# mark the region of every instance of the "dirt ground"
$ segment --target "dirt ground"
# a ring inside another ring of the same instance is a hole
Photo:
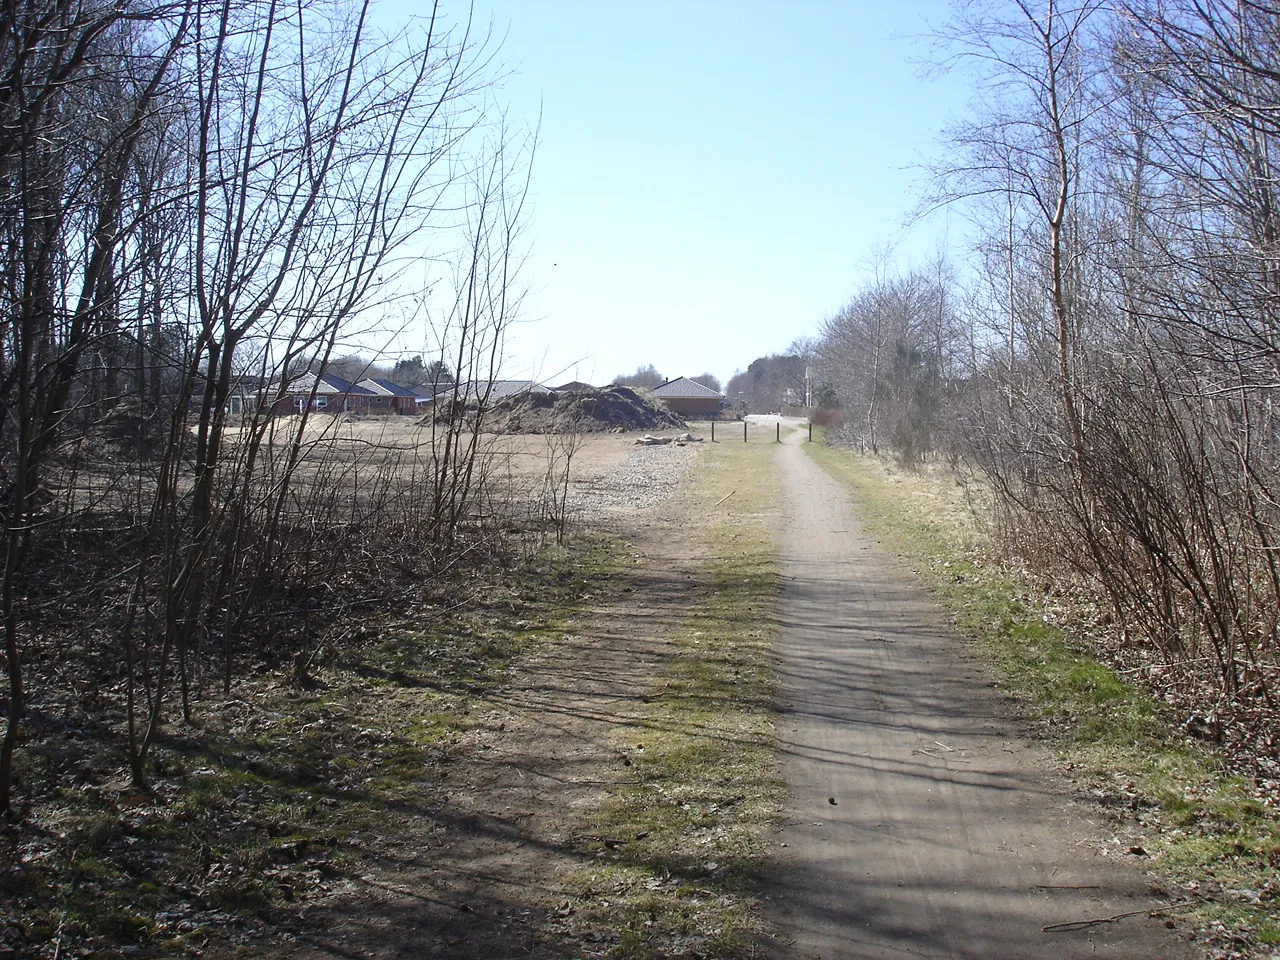
[[[690,610],[703,581],[696,536],[673,538],[666,531],[696,522],[678,490],[670,489],[660,505],[610,512],[610,525],[628,539],[631,565],[609,585],[608,595],[556,641],[522,663],[497,693],[482,701],[472,729],[455,745],[456,765],[444,781],[424,786],[422,804],[403,813],[377,842],[376,856],[365,858],[366,872],[293,914],[286,925],[244,940],[236,955],[295,959],[336,957],[393,958],[605,957],[618,938],[577,929],[573,875],[584,860],[601,856],[584,850],[592,838],[583,835],[584,812],[606,788],[627,782],[629,762],[614,747],[619,733],[631,725],[669,654],[666,637]],[[598,496],[611,488],[626,497],[628,478],[654,448],[635,447],[633,434],[587,437],[574,462],[575,483]],[[544,452],[542,437],[499,437],[515,474],[535,475]],[[356,423],[351,433],[385,441],[395,425]]]
[[[583,811],[602,789],[627,779],[627,766],[610,745],[619,729],[627,726],[667,653],[653,631],[657,620],[677,617],[696,588],[696,562],[648,551],[659,541],[641,536],[635,572],[622,588],[625,596],[593,611],[590,620],[542,654],[529,660],[484,707],[475,728],[458,747],[460,767],[398,835],[387,840],[367,873],[301,913],[288,933],[292,945],[270,955],[291,958],[332,957],[393,958],[604,957],[610,941],[581,941],[573,923],[577,893],[569,878],[584,858]],[[265,945],[256,945],[251,952],[263,956]]]
[[[372,417],[313,415],[308,420],[305,442],[324,454],[318,458],[328,462],[338,450],[347,449],[349,457],[361,456],[370,458],[412,455],[425,456],[433,441],[433,427],[420,418],[406,416]],[[480,439],[481,448],[492,453],[499,470],[518,478],[531,479],[543,475],[550,450],[563,451],[564,440],[553,436],[522,434],[501,435],[487,434]],[[576,482],[587,484],[595,483],[625,458],[637,439],[645,435],[645,429],[626,432],[582,434],[574,438],[572,472]],[[269,439],[281,444],[292,437],[298,417],[280,417],[274,421]],[[678,428],[673,427],[664,431],[652,431],[660,435],[674,435]],[[706,432],[694,426],[695,435]]]
[[[571,434],[641,430],[655,431],[684,429],[685,421],[651,396],[629,387],[613,386],[557,394],[523,393],[501,399],[494,404],[486,420],[492,432],[506,434]]]
[[[927,602],[860,531],[842,490],[793,446],[780,450],[779,467],[787,481],[784,601],[780,614],[784,698],[778,736],[793,801],[766,889],[777,934],[768,950],[780,957],[1187,958],[1201,955],[1169,918],[1147,916],[1161,905],[1138,866],[1124,861],[1123,838],[1109,837],[1050,775],[1048,762]],[[348,880],[295,914],[290,924],[244,946],[240,956],[388,958],[607,957],[618,939],[577,925],[573,873],[589,858],[583,813],[601,792],[628,782],[629,765],[614,745],[635,719],[669,653],[662,638],[691,611],[705,574],[697,516],[677,490],[659,506],[617,512],[610,521],[633,543],[633,564],[562,638],[522,664],[500,691],[486,699],[447,779],[429,787],[420,806],[404,812],[358,879]],[[577,466],[584,487],[609,486],[635,462],[633,437],[602,434],[583,444]],[[504,437],[512,464],[537,463],[542,438]]]
[[[779,643],[783,692],[778,743],[792,797],[770,895],[779,935],[772,957],[993,958],[1188,958],[1203,955],[1179,933],[1170,905],[1151,889],[1128,840],[1073,800],[1069,786],[1053,778],[1047,750],[1025,735],[984,667],[969,656],[937,610],[861,529],[844,489],[793,444],[778,451],[785,484],[784,582]]]

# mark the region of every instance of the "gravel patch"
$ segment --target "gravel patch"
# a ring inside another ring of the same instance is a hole
[[[591,517],[658,506],[666,501],[686,477],[702,445],[693,443],[688,445],[636,446],[629,450],[624,460],[600,476],[582,480],[574,485],[569,502],[570,510],[580,516]]]

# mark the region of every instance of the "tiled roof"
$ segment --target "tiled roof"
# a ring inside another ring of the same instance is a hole
[[[317,376],[312,373],[306,373],[289,382],[286,393],[295,395],[311,393],[314,384],[316,396],[343,394],[372,396],[377,394],[365,387],[359,386],[333,374],[327,373],[318,378],[320,383],[316,384]]]
[[[723,399],[723,394],[695,381],[685,377],[681,377],[669,381],[655,388],[652,392],[653,396],[662,399],[710,398]]]
[[[375,395],[373,391],[332,374],[325,374],[320,377],[321,386],[316,392],[321,393],[341,393],[353,395]],[[331,386],[332,389],[325,390],[325,386]]]
[[[359,386],[365,388],[378,395],[398,397],[414,397],[418,396],[411,390],[399,385],[388,379],[382,378],[366,378],[360,382]]]
[[[484,396],[490,401],[494,401],[525,392],[538,393],[547,393],[551,392],[547,387],[530,380],[495,380],[493,381],[471,381],[459,387],[459,395],[467,399],[477,399]]]

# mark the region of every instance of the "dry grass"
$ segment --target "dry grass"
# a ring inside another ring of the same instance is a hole
[[[283,470],[295,441],[300,441],[301,458],[294,479],[297,501],[305,501],[317,484],[340,486],[347,490],[386,490],[391,496],[419,485],[435,461],[444,454],[444,428],[418,416],[370,416],[311,414],[303,426],[300,415],[276,417],[267,422],[257,465],[264,493],[270,490]],[[57,494],[68,514],[82,509],[102,513],[136,506],[146,493],[157,465],[144,456],[139,459],[135,443],[104,430],[97,441],[67,451]],[[465,433],[458,439],[466,446],[474,440],[480,453],[477,475],[496,482],[495,496],[524,496],[544,479],[549,456],[554,456],[555,436],[483,435],[477,438]],[[581,434],[575,446],[573,484],[591,485],[622,461],[640,433]],[[251,440],[249,420],[227,426],[223,460],[238,465],[240,448]]]

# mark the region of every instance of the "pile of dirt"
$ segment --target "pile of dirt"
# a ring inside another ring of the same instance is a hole
[[[493,405],[486,418],[487,430],[494,433],[515,434],[592,433],[681,428],[686,426],[683,420],[658,402],[627,386],[608,386],[597,389],[559,393],[523,393],[504,398]]]
[[[79,454],[91,461],[128,461],[153,460],[162,456],[168,444],[171,425],[171,412],[160,405],[144,408],[132,402],[118,404],[103,412],[86,409],[79,414],[88,418],[77,424],[81,432],[82,442],[79,446]]]

